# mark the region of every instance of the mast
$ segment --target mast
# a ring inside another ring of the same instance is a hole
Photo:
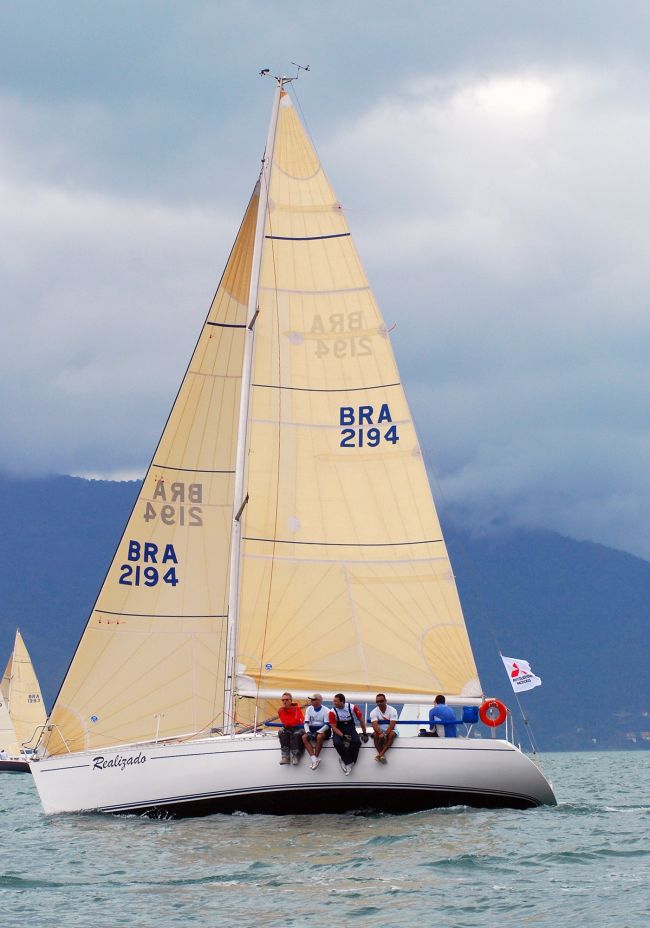
[[[235,469],[234,501],[230,559],[225,681],[224,690],[224,729],[227,734],[234,731],[234,706],[236,675],[235,667],[239,605],[239,584],[241,553],[241,520],[248,498],[244,493],[248,415],[250,399],[255,324],[259,310],[258,305],[259,284],[270,181],[280,101],[283,93],[283,86],[290,78],[276,77],[277,86],[274,97],[259,183],[260,191],[252,261],[247,313],[247,325],[242,374]],[[265,77],[268,72],[261,71],[261,75]]]

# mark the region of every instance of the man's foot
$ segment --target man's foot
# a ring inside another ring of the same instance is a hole
[[[314,770],[319,766],[320,762],[320,757],[314,756],[312,756],[311,761],[311,769]]]
[[[354,766],[354,764],[348,764],[350,765],[345,765],[344,773],[346,776],[350,774],[351,773]]]
[[[349,771],[347,766],[341,757],[339,757],[339,764],[343,772],[347,774]]]
[[[385,755],[381,755],[376,759],[381,763],[386,764],[387,762]]]
[[[293,754],[291,758],[291,763],[294,765],[298,765],[300,760],[300,756],[297,754]]]
[[[290,763],[290,759],[288,755],[281,755],[280,765],[285,765]]]

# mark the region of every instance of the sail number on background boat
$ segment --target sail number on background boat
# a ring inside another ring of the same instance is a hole
[[[383,432],[379,426],[393,421],[388,404],[384,402],[377,411],[370,405],[362,405],[358,407],[342,406],[339,411],[339,421],[341,426],[356,426],[341,428],[341,438],[340,447],[361,447],[365,445],[369,447],[377,447],[382,440],[394,444],[399,440],[396,424],[392,424]]]

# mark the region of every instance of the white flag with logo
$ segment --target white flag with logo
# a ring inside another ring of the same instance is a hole
[[[541,678],[535,675],[527,661],[519,659],[515,659],[501,655],[504,664],[514,691],[519,692],[526,691],[542,684]]]

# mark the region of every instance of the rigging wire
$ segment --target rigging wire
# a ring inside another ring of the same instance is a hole
[[[436,487],[435,499],[441,503],[440,509],[449,508],[443,489],[437,477],[430,450],[420,441],[420,437],[416,428],[416,433],[428,471]],[[483,624],[488,629],[500,658],[503,656],[494,625],[489,618],[485,601],[480,590],[480,585],[475,582],[475,594],[478,590],[479,607]],[[530,742],[533,755],[537,757],[539,753],[530,722],[522,706],[518,693],[514,690],[513,695],[520,711],[524,726]],[[469,567],[469,572],[476,580],[476,575],[472,568],[472,562],[465,544],[461,538],[460,545],[466,557],[466,563]]]

